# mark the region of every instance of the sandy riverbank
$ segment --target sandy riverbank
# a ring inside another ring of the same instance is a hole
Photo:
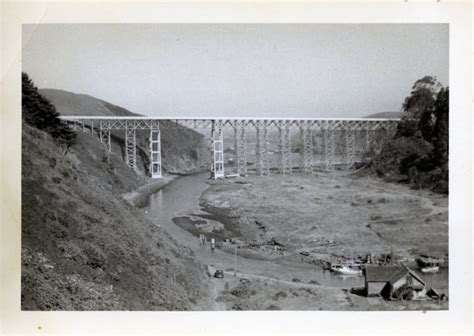
[[[404,185],[387,183],[367,178],[355,178],[345,175],[321,175],[315,176],[292,175],[294,176],[249,177],[213,182],[208,190],[202,195],[200,204],[208,211],[219,216],[226,216],[236,222],[243,240],[254,245],[273,243],[280,246],[285,255],[307,252],[320,258],[331,258],[364,256],[368,253],[376,255],[392,251],[407,261],[412,261],[420,254],[426,254],[447,257],[448,249],[448,200],[446,196],[431,193],[427,191],[414,191]]]

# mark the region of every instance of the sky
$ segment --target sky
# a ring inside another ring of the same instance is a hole
[[[251,117],[292,117],[307,118],[330,117],[361,117],[375,113],[389,111],[399,111],[414,82],[426,75],[436,76],[444,86],[449,86],[449,26],[445,24],[43,24],[39,25],[23,25],[23,41],[22,66],[39,88],[55,88],[94,96],[137,113],[152,116]]]

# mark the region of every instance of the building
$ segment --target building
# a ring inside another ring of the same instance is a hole
[[[365,277],[365,291],[367,296],[375,296],[380,295],[386,299],[406,299],[408,300],[421,298],[426,295],[426,285],[419,275],[409,268],[404,265],[391,266],[367,266],[364,271]]]

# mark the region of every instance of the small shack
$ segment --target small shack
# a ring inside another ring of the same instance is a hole
[[[402,299],[409,300],[423,298],[426,294],[426,285],[419,275],[405,265],[391,266],[367,266],[365,269],[365,290],[367,296],[375,296],[380,295],[386,299]]]

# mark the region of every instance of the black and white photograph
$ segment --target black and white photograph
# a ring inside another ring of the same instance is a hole
[[[448,200],[449,70],[448,63],[449,27],[445,24],[90,24],[23,25],[22,121],[22,310],[444,310],[449,308]]]
[[[2,60],[2,97],[6,97],[2,154],[2,190],[3,227],[2,314],[7,322],[5,334],[248,334],[354,334],[424,332],[466,334],[471,314],[472,249],[471,206],[471,122],[466,106],[472,87],[463,74],[471,71],[471,64],[463,63],[461,46],[466,37],[462,30],[472,18],[460,11],[471,6],[440,4],[423,5],[405,4],[361,7],[354,4],[207,5],[203,4],[77,4],[6,5],[4,42],[16,48]]]

